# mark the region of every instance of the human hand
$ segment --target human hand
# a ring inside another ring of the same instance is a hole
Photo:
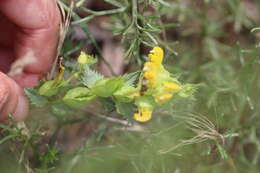
[[[5,120],[9,114],[13,115],[15,120],[19,121],[24,119],[28,110],[28,104],[23,92],[23,87],[32,87],[36,85],[44,73],[48,72],[55,56],[59,33],[60,15],[59,10],[56,4],[55,0],[0,0],[0,121]],[[27,64],[19,73],[15,73],[10,76],[5,75],[10,71],[12,64],[15,62],[27,62]]]

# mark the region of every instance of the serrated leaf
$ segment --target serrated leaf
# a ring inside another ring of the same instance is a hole
[[[127,74],[124,75],[123,78],[127,85],[133,86],[136,81],[137,81],[141,73],[141,71],[136,71],[138,72],[135,72]]]
[[[115,78],[107,78],[98,80],[92,87],[91,90],[94,94],[100,97],[109,97],[113,95],[118,89],[122,87],[124,83],[123,84],[123,79],[121,77],[117,77]]]
[[[72,89],[67,92],[63,99],[64,103],[72,107],[77,108],[85,106],[89,103],[88,102],[95,98],[95,95],[92,94],[88,88],[84,87],[77,87]]]
[[[83,84],[89,88],[90,88],[99,80],[104,78],[104,76],[97,72],[89,68],[89,66],[85,65],[84,67],[84,71],[82,77],[81,75],[81,79],[83,83]]]
[[[38,107],[42,107],[48,104],[48,101],[46,97],[39,95],[37,91],[33,88],[26,88],[24,89],[25,93],[29,99],[31,104],[36,106]]]

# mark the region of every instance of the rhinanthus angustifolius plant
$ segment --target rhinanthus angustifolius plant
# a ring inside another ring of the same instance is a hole
[[[81,108],[90,104],[92,100],[107,99],[115,103],[118,113],[123,115],[127,118],[132,118],[139,122],[146,122],[152,118],[152,114],[155,108],[167,102],[176,97],[187,97],[193,94],[194,88],[193,86],[189,84],[183,85],[165,69],[162,63],[164,54],[163,49],[157,46],[152,49],[148,55],[148,61],[145,63],[142,71],[115,77],[108,78],[91,69],[91,66],[96,63],[96,59],[93,57],[82,52],[81,53],[73,69],[66,78],[64,74],[66,70],[64,66],[60,64],[60,70],[55,79],[48,81],[44,81],[33,89],[26,89],[26,93],[33,105],[38,106],[44,106],[48,105],[51,107],[52,113],[65,115],[70,113],[70,110]],[[131,108],[131,111],[124,111],[125,107]],[[67,112],[63,110],[68,110]]]
[[[149,61],[144,64],[142,85],[146,85],[146,90],[138,95],[135,99],[135,103],[138,108],[138,113],[133,114],[134,119],[140,122],[144,122],[150,120],[152,116],[152,112],[155,107],[165,103],[175,96],[179,95],[184,97],[187,96],[184,92],[191,89],[189,85],[184,86],[166,70],[165,69],[162,64],[164,54],[163,49],[157,46],[152,49],[148,55]]]

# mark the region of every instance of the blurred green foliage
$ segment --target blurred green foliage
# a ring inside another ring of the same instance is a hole
[[[77,111],[78,120],[60,122],[66,124],[80,122],[97,121],[99,125],[77,150],[71,153],[66,153],[66,147],[57,152],[54,148],[60,145],[49,145],[44,154],[40,154],[39,161],[35,160],[29,162],[40,167],[36,172],[91,173],[101,173],[105,172],[118,173],[124,172],[129,173],[228,173],[257,173],[260,169],[260,61],[259,31],[256,27],[260,26],[259,12],[260,4],[259,0],[195,0],[103,0],[114,8],[103,11],[97,11],[78,6],[72,16],[72,25],[79,25],[90,40],[85,44],[94,45],[98,55],[102,59],[99,45],[89,30],[89,22],[100,16],[108,16],[110,24],[108,28],[118,37],[124,47],[126,64],[132,67],[128,69],[139,69],[145,60],[144,55],[149,47],[158,44],[167,51],[165,62],[167,69],[175,74],[178,74],[181,81],[198,84],[198,90],[195,94],[193,99],[169,103],[155,113],[153,120],[145,125],[141,131],[133,131],[114,122],[100,123],[100,119],[94,119],[92,115],[85,117],[79,116]],[[16,152],[10,155],[7,151],[9,145],[1,145],[1,158],[5,158],[5,162],[0,160],[1,172],[16,172],[21,167],[32,166],[26,162],[19,163]],[[81,40],[74,47],[70,32],[69,31],[62,53],[65,59],[65,65],[70,63],[69,56],[81,49],[84,44]],[[203,138],[195,138],[199,132],[207,130],[203,121],[209,121],[213,123],[217,133]],[[105,107],[100,108],[102,113],[112,110],[114,106],[103,99]],[[81,17],[76,13],[77,9],[90,13],[87,17]],[[188,121],[191,117],[207,117],[203,119]],[[52,118],[47,118],[41,122],[51,123]],[[171,152],[161,153],[172,148]],[[44,100],[37,100],[44,105]],[[28,141],[27,137],[21,141]],[[197,126],[197,132],[193,129]],[[56,161],[55,157],[61,158]]]

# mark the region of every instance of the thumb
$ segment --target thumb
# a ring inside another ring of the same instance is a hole
[[[24,120],[28,112],[28,103],[26,98],[24,95],[23,91],[12,79],[8,77],[4,74],[0,72],[0,122],[2,122],[8,118],[8,115],[13,115],[13,117],[16,121],[20,121]]]

